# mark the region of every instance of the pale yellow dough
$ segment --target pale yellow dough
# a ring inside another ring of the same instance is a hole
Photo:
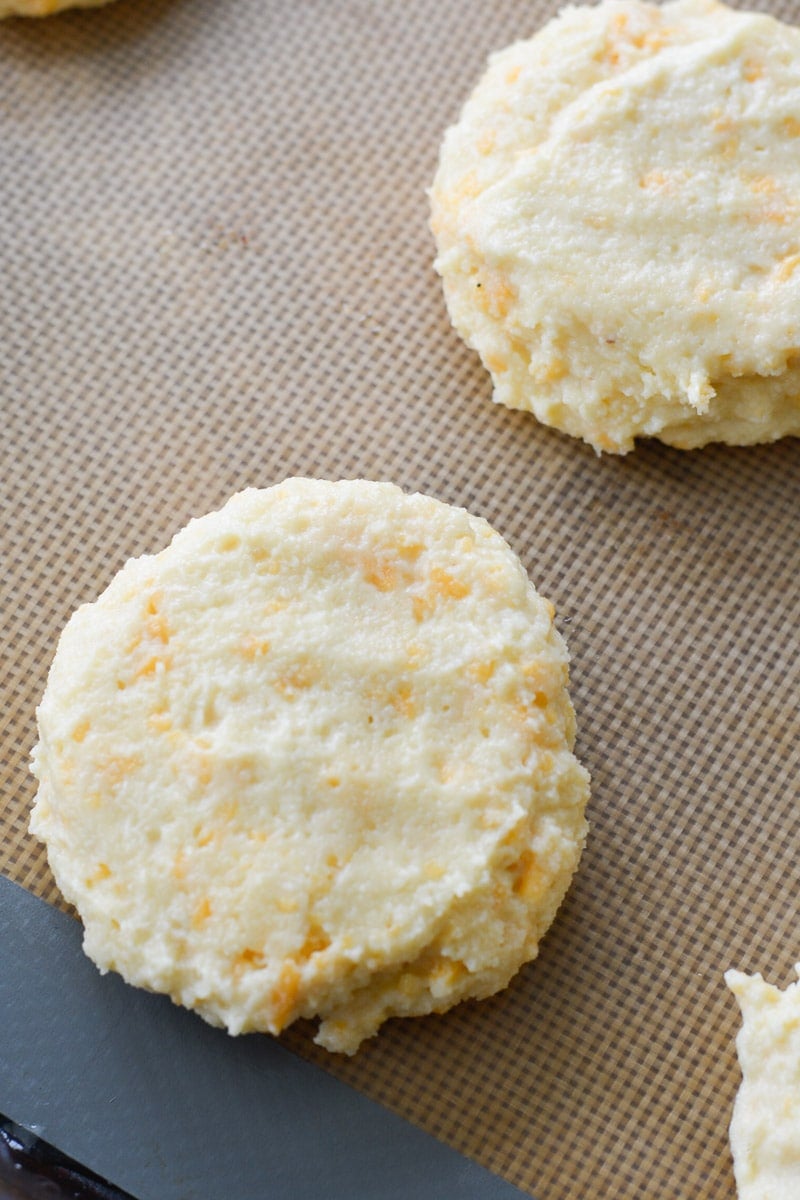
[[[747,445],[800,431],[800,31],[761,14],[733,10],[712,0],[679,0],[659,6],[628,0],[607,0],[594,7],[568,7],[534,37],[498,52],[444,142],[431,196],[438,269],[454,326],[491,371],[496,401],[533,412],[540,421],[586,440],[599,451],[628,452],[637,436],[655,436],[684,449],[715,441]]]
[[[44,17],[70,8],[81,7],[93,7],[102,6],[111,0],[0,0],[0,18],[15,16]]]
[[[737,1050],[743,1077],[735,1104],[730,1133],[739,1200],[800,1200],[800,982],[791,983],[784,991],[764,981],[761,975],[750,976],[738,971],[728,971],[725,977],[740,1006],[743,1024],[737,1038]],[[794,969],[800,975],[800,964]]]
[[[351,1052],[389,1016],[427,1013],[502,989],[522,964],[533,958],[575,871],[584,840],[588,777],[573,755],[574,715],[567,693],[567,655],[549,603],[538,596],[509,546],[482,520],[423,495],[407,495],[391,484],[293,479],[271,489],[245,491],[180,532],[162,553],[129,561],[99,599],[75,612],[60,640],[38,715],[40,740],[33,757],[39,788],[30,828],[44,841],[58,885],[83,916],[86,953],[135,984],[163,992],[233,1032],[281,1029],[300,1016],[322,1018],[318,1040],[331,1050]]]

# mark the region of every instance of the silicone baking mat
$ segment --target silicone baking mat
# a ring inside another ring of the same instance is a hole
[[[432,262],[426,198],[440,139],[493,49],[533,32],[557,7],[548,0],[119,0],[107,8],[0,25],[0,350],[3,672],[0,869],[38,895],[60,903],[42,850],[25,831],[34,787],[27,770],[36,706],[59,632],[75,605],[96,596],[128,556],[160,548],[189,517],[219,506],[233,491],[299,474],[388,478],[484,515],[515,547],[540,590],[554,601],[572,654],[580,755],[592,772],[591,836],[579,874],[541,954],[501,996],[436,1017],[391,1024],[349,1061],[313,1048],[308,1027],[292,1030],[286,1044],[542,1200],[588,1197],[732,1197],[726,1125],[738,1080],[733,1041],[739,1020],[721,975],[732,964],[785,982],[800,951],[795,900],[798,893],[798,545],[800,443],[683,453],[648,443],[626,458],[597,458],[589,448],[491,404],[489,379],[449,326]],[[760,6],[790,18],[791,3]]]

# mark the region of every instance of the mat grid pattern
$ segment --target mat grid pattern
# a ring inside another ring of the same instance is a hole
[[[580,755],[592,772],[591,835],[580,873],[536,961],[501,996],[420,1021],[392,1023],[350,1061],[313,1047],[306,1024],[284,1035],[288,1045],[543,1200],[603,1197],[733,1197],[726,1129],[738,1077],[732,1040],[739,1022],[721,975],[732,964],[785,982],[800,951],[797,923],[799,617],[797,592],[800,441],[749,450],[710,449],[689,455],[647,443],[625,459],[598,459],[590,449],[491,404],[488,377],[450,329],[432,264],[426,197],[441,137],[492,50],[534,31],[558,7],[549,1],[375,0],[120,0],[104,9],[0,26],[0,377],[1,629],[0,869],[39,895],[61,904],[41,847],[27,835],[34,714],[60,629],[77,603],[94,598],[129,556],[161,547],[179,527],[246,485],[267,486],[290,474],[390,479],[484,515],[518,551],[538,588],[553,600],[570,647]],[[791,3],[751,5],[791,19]]]

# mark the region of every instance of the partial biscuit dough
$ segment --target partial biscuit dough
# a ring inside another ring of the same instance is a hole
[[[641,434],[688,449],[714,440],[745,445],[800,432],[800,30],[763,15],[733,10],[712,0],[676,0],[661,7],[632,0],[607,0],[595,7],[570,7],[533,37],[497,53],[454,127],[446,133],[431,198],[440,272],[452,323],[492,373],[496,401],[533,412],[540,421],[590,442],[598,451],[627,452]]]
[[[111,0],[0,0],[0,18],[15,16],[44,17],[70,8],[81,7],[96,7],[104,5]]]
[[[800,1200],[800,982],[792,983],[783,991],[765,982],[759,974],[752,976],[731,969],[724,978],[738,1000],[744,1023],[737,1037],[737,1048],[743,1079],[735,1104],[730,1133],[739,1200]],[[800,975],[800,964],[794,969]]]
[[[248,490],[180,532],[162,553],[130,561],[96,602],[76,611],[61,638],[38,715],[40,740],[33,759],[40,786],[30,828],[45,842],[57,882],[84,919],[86,951],[100,967],[170,996],[234,1033],[260,1028],[276,1033],[298,1017],[322,1017],[318,1040],[331,1050],[351,1052],[389,1016],[443,1011],[463,998],[489,996],[534,956],[575,871],[584,839],[588,776],[573,756],[574,716],[567,692],[567,655],[548,602],[538,596],[513,552],[486,522],[428,497],[405,494],[391,484],[293,479],[268,490]]]

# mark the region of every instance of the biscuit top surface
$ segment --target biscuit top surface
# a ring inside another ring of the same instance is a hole
[[[36,768],[41,786],[32,828],[45,839],[59,885],[84,916],[89,953],[104,966],[126,961],[123,973],[213,1007],[213,997],[232,988],[245,1008],[252,975],[277,987],[286,963],[332,980],[356,963],[375,969],[414,957],[452,904],[471,892],[495,863],[510,862],[534,804],[545,830],[582,824],[582,811],[564,816],[555,762],[572,760],[573,714],[565,693],[566,653],[552,626],[552,607],[536,595],[514,553],[486,523],[429,498],[405,495],[393,485],[293,480],[273,489],[240,493],[219,512],[190,523],[164,552],[129,562],[98,601],[77,611],[62,636],[40,710]],[[128,947],[116,944],[121,927]]]
[[[800,982],[791,983],[784,991],[764,981],[760,975],[749,976],[739,971],[728,971],[726,981],[736,996],[742,1013],[743,1025],[737,1037],[737,1048],[743,1079],[736,1101],[731,1126],[731,1138],[739,1200],[795,1200],[800,1176]]]
[[[501,392],[516,354],[522,355],[535,382],[579,404],[621,393],[646,403],[650,397],[679,399],[703,414],[720,379],[779,375],[800,350],[800,31],[764,15],[735,11],[712,0],[678,0],[660,7],[631,0],[608,0],[596,7],[569,8],[534,37],[496,54],[456,125],[446,135],[432,197],[439,258],[454,322],[481,351]]]

